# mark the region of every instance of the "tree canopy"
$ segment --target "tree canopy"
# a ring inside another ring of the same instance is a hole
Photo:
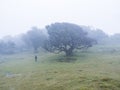
[[[81,27],[77,25],[69,23],[56,23],[46,26],[46,28],[48,32],[49,37],[44,47],[45,47],[46,50],[53,52],[62,52],[62,51],[66,53],[66,56],[69,56],[73,54],[73,50],[76,49],[81,49],[90,47],[94,44],[93,43],[94,40],[88,37],[87,38],[87,33],[84,31],[83,31]]]
[[[24,37],[23,36],[24,41],[29,45],[27,46],[31,46],[35,49],[34,50],[36,54],[38,52],[38,48],[41,47],[42,47],[43,44],[46,37],[44,33],[41,31],[43,30],[41,30],[36,27],[32,27],[32,29],[28,31]]]

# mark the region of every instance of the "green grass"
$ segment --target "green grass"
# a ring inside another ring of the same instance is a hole
[[[34,62],[34,54],[30,53],[22,53],[13,55],[5,56],[1,56],[1,61],[3,58],[4,62],[0,64],[0,90],[120,90],[120,51],[110,52],[115,47],[107,47],[97,46],[90,49],[86,52],[76,52],[75,56],[70,57],[68,58],[61,54],[58,55],[49,53],[39,53],[38,58],[38,63]],[[69,62],[64,62],[62,61],[67,60],[70,59],[72,60]],[[120,47],[117,47],[119,51]]]

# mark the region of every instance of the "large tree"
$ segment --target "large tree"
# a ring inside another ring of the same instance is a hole
[[[69,56],[73,54],[74,49],[81,49],[91,47],[93,43],[93,39],[92,39],[88,37],[87,38],[87,33],[83,31],[81,27],[77,25],[69,23],[56,23],[46,26],[46,28],[48,32],[49,37],[44,47],[45,47],[46,50],[53,52],[62,52],[62,51],[66,53],[66,56]]]

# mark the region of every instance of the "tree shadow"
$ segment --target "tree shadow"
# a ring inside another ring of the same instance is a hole
[[[60,57],[56,60],[59,62],[74,62],[78,59],[76,57],[72,56],[64,56]]]

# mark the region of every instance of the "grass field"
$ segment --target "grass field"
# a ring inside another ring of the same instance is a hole
[[[120,47],[107,47],[97,46],[90,49],[86,52],[78,52],[73,56],[68,58],[63,55],[65,54],[57,54],[59,55],[48,53],[39,53],[38,58],[38,62],[34,62],[34,54],[30,53],[23,53],[11,55],[4,56],[0,56],[0,90],[120,90]],[[67,63],[67,59],[71,59],[71,61]],[[66,62],[62,62],[65,60]]]

